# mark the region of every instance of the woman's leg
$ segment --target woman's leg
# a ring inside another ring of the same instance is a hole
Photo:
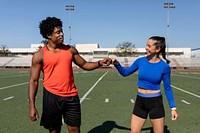
[[[141,118],[133,114],[132,113],[131,124],[131,133],[140,133],[141,130],[146,121],[146,119]]]
[[[164,133],[164,117],[156,119],[150,119],[151,123],[153,127],[154,133]]]

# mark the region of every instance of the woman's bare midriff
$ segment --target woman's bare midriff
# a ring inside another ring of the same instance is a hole
[[[145,94],[150,94],[159,93],[161,91],[159,90],[148,90],[138,87],[138,92]]]

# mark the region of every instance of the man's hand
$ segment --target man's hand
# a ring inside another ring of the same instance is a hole
[[[31,108],[30,106],[29,112],[29,116],[31,121],[37,121],[39,118],[38,112],[36,108]]]
[[[112,60],[111,58],[104,58],[104,59],[100,61],[100,64],[104,66],[109,66],[111,64]]]

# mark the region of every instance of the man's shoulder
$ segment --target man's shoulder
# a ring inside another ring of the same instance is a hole
[[[70,45],[65,45],[64,43],[64,47],[69,50],[72,54],[77,54],[78,52],[78,51],[74,46]]]
[[[41,49],[40,49],[36,52],[34,54],[32,58],[34,60],[36,60],[40,62],[44,59],[43,58],[44,52],[42,47]]]

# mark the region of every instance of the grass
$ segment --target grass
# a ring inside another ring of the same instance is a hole
[[[134,74],[128,77],[123,77],[114,70],[99,70],[89,71],[75,70],[74,72],[76,85],[79,90],[79,98],[86,96],[82,101],[81,105],[82,113],[82,122],[81,129],[82,133],[130,133],[130,119],[133,107],[131,100],[135,100],[137,92],[136,81],[137,83],[137,74]],[[0,114],[1,120],[0,133],[46,133],[47,130],[39,126],[40,122],[30,122],[28,114],[28,100],[27,95],[29,75],[29,71],[9,70],[0,70],[0,103],[1,109]],[[195,133],[199,131],[200,127],[199,117],[200,99],[200,89],[199,85],[200,73],[194,73],[172,72],[171,76],[174,94],[179,115],[179,119],[176,121],[171,121],[170,117],[171,113],[165,96],[163,96],[166,113],[165,126],[165,133]],[[40,81],[39,90],[37,96],[36,103],[38,111],[41,115],[42,103],[42,84]],[[152,133],[152,127],[148,119],[141,133]],[[61,132],[67,132],[64,124]],[[108,71],[108,72],[103,78],[102,76]]]

